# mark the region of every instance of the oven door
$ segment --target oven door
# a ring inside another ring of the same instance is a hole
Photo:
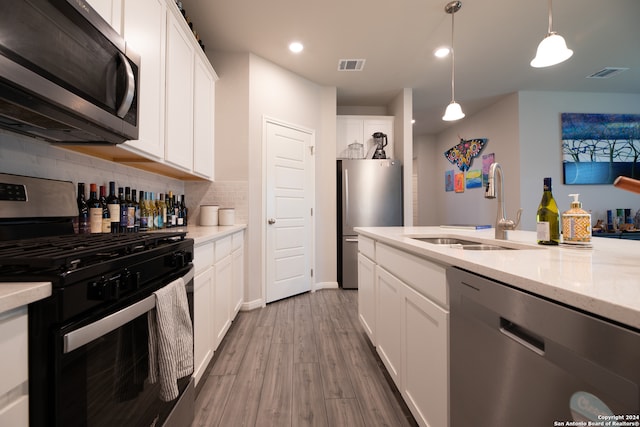
[[[179,396],[168,403],[159,398],[160,382],[150,383],[149,376],[148,328],[147,318],[149,311],[155,308],[156,297],[151,293],[111,314],[71,328],[60,330],[57,341],[62,345],[57,351],[60,360],[56,363],[55,386],[56,426],[153,426],[188,425],[193,418],[194,396],[192,376],[188,375],[178,380]],[[193,268],[191,264],[164,282],[168,283],[182,276],[186,286],[190,315],[193,320]]]

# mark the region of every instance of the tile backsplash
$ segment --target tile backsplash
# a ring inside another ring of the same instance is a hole
[[[200,223],[200,205],[217,205],[222,208],[235,208],[235,223],[240,224],[246,224],[248,220],[248,181],[218,181],[216,182],[185,182],[185,193],[188,197],[187,201],[187,205],[189,209],[189,219],[190,223],[195,225]]]
[[[173,191],[175,195],[185,194],[185,199],[189,210],[190,224],[199,224],[200,205],[212,204],[235,209],[235,223],[246,223],[248,218],[248,183],[243,181],[204,182],[198,181],[182,181],[64,149],[51,144],[0,130],[0,172],[4,173],[72,181],[76,186],[78,182],[85,182],[88,192],[88,184],[108,185],[108,181],[115,181],[118,188],[128,186],[142,191],[164,192]]]
[[[176,179],[166,177],[127,166],[60,148],[45,142],[0,131],[0,172],[4,173],[72,181],[76,186],[78,182],[86,182],[88,192],[88,184],[108,185],[108,181],[115,181],[118,188],[127,186],[143,191],[164,192],[172,191],[176,194],[183,194],[185,190],[184,182]]]

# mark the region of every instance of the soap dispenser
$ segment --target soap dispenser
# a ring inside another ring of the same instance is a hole
[[[578,200],[579,194],[569,194],[569,197],[573,197],[570,209],[566,211],[562,214],[562,226],[563,244],[589,246],[591,245],[592,232],[591,229],[591,216],[589,213],[582,209],[580,200]]]

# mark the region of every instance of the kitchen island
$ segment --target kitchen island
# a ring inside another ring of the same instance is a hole
[[[614,328],[626,330],[638,337],[640,326],[640,256],[636,242],[596,238],[592,248],[552,247],[537,245],[535,232],[509,231],[508,240],[494,240],[494,229],[473,230],[438,227],[409,227],[367,228],[355,228],[359,235],[358,276],[359,319],[376,350],[418,423],[424,426],[464,425],[452,418],[461,399],[456,399],[456,372],[462,369],[452,366],[453,342],[460,343],[454,309],[466,319],[465,310],[477,310],[470,314],[497,328],[495,339],[509,333],[509,325],[503,323],[504,319],[489,320],[492,314],[484,308],[472,309],[467,299],[453,298],[450,270],[465,271],[467,275],[525,293],[601,323],[601,318]],[[512,346],[505,356],[493,355],[493,344],[479,339],[475,335],[461,340],[475,345],[464,349],[477,366],[464,374],[464,382],[480,377],[487,361],[499,357],[500,363],[514,362],[514,351],[521,351]],[[509,399],[487,403],[491,407],[513,407],[513,403],[528,399],[515,395],[503,384],[498,388],[509,395]],[[529,303],[510,310],[513,317],[528,312],[539,317],[543,315]],[[496,381],[500,384],[508,366],[504,365],[501,371],[493,372],[481,382],[486,385]],[[630,408],[637,407],[637,370],[632,369],[630,384],[634,384]],[[629,356],[640,355],[640,341],[636,338],[624,347]],[[592,343],[593,337],[585,334],[582,341],[594,348],[607,349],[607,337],[596,343]],[[551,327],[579,337],[582,333],[559,321]],[[551,340],[547,343],[551,358],[564,343]],[[532,353],[526,357],[534,364],[550,366],[545,357],[537,358]],[[517,382],[514,374],[530,370],[525,366],[520,366],[505,377]],[[541,318],[533,323],[534,329],[550,320]],[[475,284],[473,278],[463,286],[473,291]],[[465,241],[477,242],[464,249]],[[528,331],[517,330],[524,337]]]

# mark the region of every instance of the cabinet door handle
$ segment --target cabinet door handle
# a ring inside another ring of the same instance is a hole
[[[270,218],[269,220],[268,218],[268,224],[272,225],[272,224],[276,223],[276,220],[274,218]]]

